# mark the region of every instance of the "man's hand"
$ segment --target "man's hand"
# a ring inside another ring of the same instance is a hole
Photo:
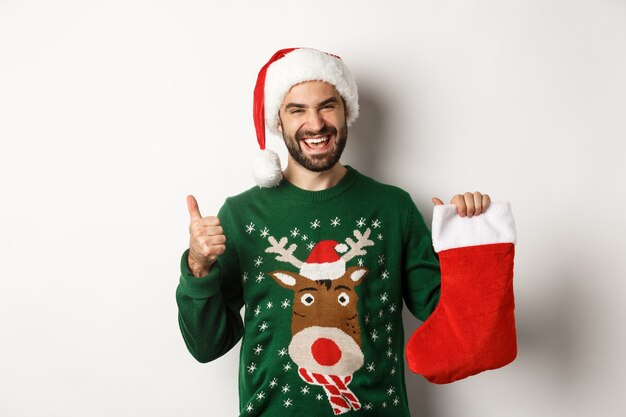
[[[467,216],[468,217],[477,216],[486,211],[489,206],[491,201],[489,195],[478,192],[471,193],[467,192],[463,194],[457,194],[451,199],[450,204],[456,204],[458,214],[463,217]],[[432,202],[436,205],[443,205],[444,203],[438,197],[433,197]]]
[[[189,225],[190,238],[188,260],[188,265],[190,270],[195,277],[203,277],[208,275],[211,267],[216,260],[218,256],[224,253],[226,238],[218,218],[214,216],[202,217],[196,199],[192,194],[187,197],[187,202],[190,218],[190,227]]]

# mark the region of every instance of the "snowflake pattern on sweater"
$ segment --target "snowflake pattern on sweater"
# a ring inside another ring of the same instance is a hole
[[[361,369],[365,363],[360,347],[361,337],[368,338],[375,346],[386,344],[388,348],[380,347],[391,364],[384,370],[393,377],[401,367],[399,354],[391,348],[394,342],[393,323],[398,321],[398,308],[395,303],[389,304],[389,290],[382,285],[373,299],[371,310],[375,312],[373,321],[369,313],[366,318],[359,318],[356,306],[356,286],[370,271],[366,268],[351,269],[354,275],[363,274],[358,278],[347,277],[339,283],[328,282],[333,280],[340,281],[340,277],[316,280],[297,273],[303,262],[294,256],[294,252],[303,245],[309,253],[317,244],[326,240],[313,241],[303,231],[306,224],[316,236],[325,236],[325,224],[318,219],[304,219],[293,225],[285,225],[284,229],[289,231],[287,235],[275,238],[268,226],[260,225],[261,232],[257,236],[250,233],[250,239],[265,239],[267,248],[253,260],[253,265],[258,268],[267,259],[275,258],[285,265],[285,270],[265,272],[274,278],[275,283],[258,280],[257,284],[270,285],[277,284],[293,292],[293,298],[277,302],[285,311],[278,317],[268,314],[274,303],[268,300],[263,306],[255,305],[258,332],[263,332],[270,327],[273,320],[284,322],[291,319],[293,328],[299,329],[292,337],[289,347],[280,347],[275,354],[284,360],[273,378],[269,379],[267,390],[273,389],[288,372],[298,373],[305,384],[293,391],[288,383],[280,388],[283,406],[289,409],[300,397],[307,396],[313,391],[317,401],[327,400],[335,415],[362,409],[369,410],[398,406],[400,402],[396,386],[390,386],[385,390],[386,396],[383,400],[361,403],[357,393],[350,391],[345,379],[351,380],[353,373]],[[353,236],[346,236],[345,243],[352,251],[351,255],[342,259],[350,272],[349,264],[358,267],[364,267],[366,258],[380,272],[368,279],[383,281],[390,278],[389,270],[384,269],[385,255],[372,250],[376,244],[371,238],[372,228],[383,229],[383,222],[377,218],[370,219],[355,213]],[[246,406],[247,411],[254,411],[254,403],[266,400],[266,392],[262,389]],[[352,300],[317,300],[317,295],[328,298],[336,294],[355,294]],[[336,228],[341,222],[340,216],[334,216],[324,223],[330,228]],[[369,362],[365,370],[370,373],[376,372],[376,362]],[[331,317],[334,323],[330,324],[316,321],[321,316]],[[265,348],[258,343],[252,350],[257,357]],[[311,302],[304,297],[310,293],[301,293],[307,288],[316,295]],[[344,323],[354,322],[354,329],[350,330],[338,323],[343,319]],[[254,361],[245,366],[251,374],[257,367]],[[295,305],[308,310],[306,315],[297,312]],[[383,241],[383,233],[377,233],[376,240]],[[364,320],[365,326],[361,332],[358,322]],[[312,315],[309,310],[318,306],[318,311]],[[324,265],[342,261],[328,260]],[[247,277],[254,270],[243,272]],[[346,308],[350,303],[352,308],[346,312]],[[341,243],[330,240],[337,245]]]

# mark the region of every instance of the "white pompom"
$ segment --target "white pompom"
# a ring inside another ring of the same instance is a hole
[[[278,155],[274,152],[266,149],[267,150],[261,150],[253,160],[252,165],[252,171],[253,177],[257,185],[261,187],[273,187],[278,185],[282,178],[282,172]]]
[[[348,251],[348,246],[342,243],[339,244],[335,246],[335,250],[339,253],[344,253]]]

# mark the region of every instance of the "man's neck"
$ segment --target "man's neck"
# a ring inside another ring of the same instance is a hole
[[[328,170],[320,172],[316,172],[308,170],[289,158],[289,162],[283,174],[284,178],[293,185],[301,189],[309,191],[319,191],[328,189],[338,184],[347,172],[347,168],[338,163]]]

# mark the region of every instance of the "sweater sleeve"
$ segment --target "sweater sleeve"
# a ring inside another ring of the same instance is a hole
[[[240,314],[243,302],[238,259],[232,243],[227,240],[231,236],[230,217],[226,203],[217,215],[227,238],[226,250],[224,254],[220,255],[207,276],[199,278],[193,276],[189,270],[187,261],[188,250],[184,252],[181,261],[181,276],[176,293],[179,315],[179,325],[183,338],[190,353],[200,362],[209,362],[225,354],[241,339],[243,332],[243,324]]]
[[[409,201],[407,210],[406,225],[406,241],[404,246],[403,263],[403,291],[405,303],[413,315],[424,322],[434,310],[439,300],[440,288],[440,268],[438,258],[432,247],[431,234],[418,210],[412,200],[408,196]]]

